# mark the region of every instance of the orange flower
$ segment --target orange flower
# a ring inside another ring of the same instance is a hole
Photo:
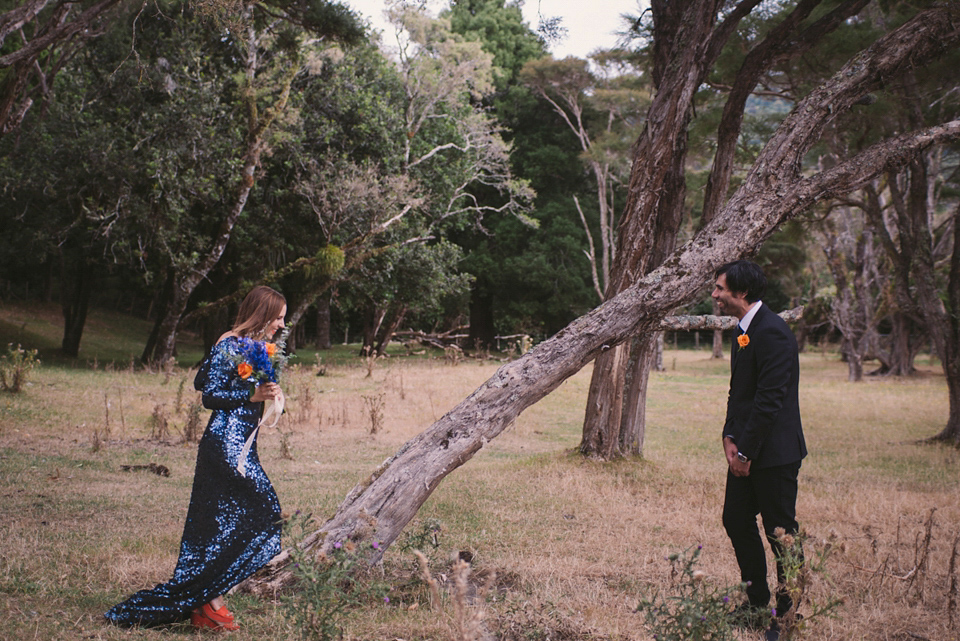
[[[750,340],[748,335],[742,333],[737,339],[738,344],[741,349],[746,348],[749,344]]]
[[[246,363],[240,363],[237,367],[238,374],[242,379],[246,379],[250,377],[253,372],[253,368],[250,364]]]
[[[269,357],[273,357],[275,353],[276,349],[276,345],[273,343],[269,342],[265,343],[265,348],[267,353]]]

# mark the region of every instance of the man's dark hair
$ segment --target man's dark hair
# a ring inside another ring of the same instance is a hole
[[[745,293],[747,302],[753,303],[760,299],[765,292],[767,283],[765,275],[758,264],[746,260],[738,260],[726,264],[717,269],[715,273],[715,278],[725,274],[727,287],[733,293]]]

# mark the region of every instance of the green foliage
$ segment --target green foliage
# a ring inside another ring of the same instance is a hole
[[[440,547],[439,535],[443,529],[443,524],[439,519],[433,518],[427,518],[420,524],[420,530],[405,530],[403,534],[396,544],[397,550],[404,555],[418,549],[422,552],[435,551]]]
[[[310,265],[306,271],[307,275],[312,278],[333,278],[342,270],[345,262],[343,250],[333,244],[325,246],[319,250],[315,256],[315,261]]]
[[[40,365],[40,361],[37,357],[37,349],[25,350],[18,344],[15,349],[11,343],[7,345],[7,354],[0,356],[0,388],[11,393],[19,393],[27,382],[31,371]]]
[[[296,592],[283,597],[284,614],[299,633],[298,638],[316,641],[334,641],[343,637],[343,622],[359,607],[374,602],[389,603],[388,586],[371,578],[366,558],[354,542],[334,542],[331,554],[317,556],[295,544],[291,546],[293,571],[297,581]],[[285,534],[292,535],[297,542],[315,529],[311,516],[298,512],[284,526]],[[375,541],[368,544],[376,548],[380,544]]]
[[[781,549],[777,556],[784,569],[784,580],[781,588],[787,591],[794,605],[789,612],[777,613],[781,629],[781,638],[785,641],[793,641],[800,638],[804,629],[816,618],[824,616],[834,616],[836,611],[843,602],[840,598],[831,595],[824,603],[813,599],[810,592],[814,578],[818,576],[830,583],[827,567],[827,561],[835,549],[833,539],[815,543],[803,530],[796,535],[786,534],[782,528],[777,528],[776,535]],[[797,615],[798,606],[808,603],[811,610],[809,614],[803,617]]]
[[[729,618],[731,596],[743,588],[738,586],[719,588],[708,582],[704,573],[695,568],[702,550],[702,545],[669,556],[674,593],[666,596],[656,591],[637,605],[637,611],[644,614],[646,624],[653,634],[653,639],[657,641],[735,641]]]
[[[493,55],[493,63],[497,70],[496,84],[500,90],[515,82],[520,69],[526,61],[548,55],[542,38],[523,23],[522,13],[519,4],[502,0],[452,0],[450,9],[441,13],[441,17],[449,17],[453,31],[463,35],[470,40],[481,41],[484,51]]]

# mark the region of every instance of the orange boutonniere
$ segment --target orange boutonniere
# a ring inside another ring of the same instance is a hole
[[[252,375],[253,371],[253,367],[249,363],[243,362],[238,364],[237,369],[239,376],[243,379],[247,379]]]
[[[268,356],[272,358],[276,352],[276,346],[274,343],[266,342],[265,346]]]
[[[749,344],[750,340],[748,335],[743,334],[739,336],[738,335],[737,340],[738,344],[741,349],[746,348]]]

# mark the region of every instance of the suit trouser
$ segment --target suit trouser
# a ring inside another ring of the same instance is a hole
[[[801,461],[790,464],[760,469],[751,469],[749,476],[737,477],[728,471],[723,513],[723,524],[732,543],[741,572],[741,580],[749,583],[746,592],[751,605],[761,608],[768,607],[771,595],[767,582],[767,571],[765,550],[757,525],[756,516],[761,516],[766,536],[776,557],[782,557],[782,548],[774,534],[775,528],[783,528],[787,534],[796,534],[798,527],[796,516],[797,479]],[[793,603],[784,590],[778,590],[776,608],[778,615],[787,612]],[[778,559],[777,566],[778,584],[783,585],[784,573],[782,564]]]

